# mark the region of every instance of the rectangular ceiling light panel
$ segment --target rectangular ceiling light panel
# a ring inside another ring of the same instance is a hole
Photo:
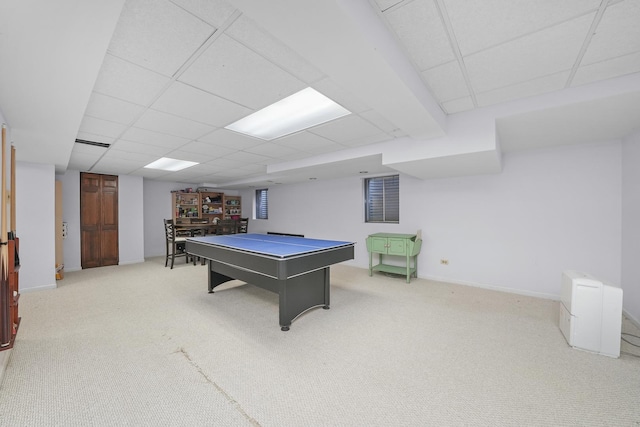
[[[187,161],[163,157],[143,167],[153,169],[157,169],[169,171],[178,171],[198,164],[197,162]]]
[[[303,130],[350,114],[350,112],[327,97],[309,87],[260,110],[225,127],[230,130],[265,140],[271,140]]]

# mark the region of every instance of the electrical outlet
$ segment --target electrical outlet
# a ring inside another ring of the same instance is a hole
[[[447,265],[449,264],[449,260],[447,259],[441,259],[440,262],[442,265]]]

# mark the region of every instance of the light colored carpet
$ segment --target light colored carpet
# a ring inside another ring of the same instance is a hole
[[[557,326],[559,302],[419,279],[406,284],[404,279],[377,274],[369,278],[367,270],[340,265],[332,267],[331,310],[313,309],[294,321],[289,332],[279,331],[277,295],[234,280],[212,295],[206,292],[207,267],[178,263],[174,269],[164,268],[164,258],[154,258],[144,263],[67,273],[57,289],[23,294],[20,301],[21,325],[0,392],[0,426],[471,426],[640,426],[640,358],[624,355],[618,360],[569,348]],[[622,330],[640,335],[626,320]],[[622,350],[639,354],[638,349],[623,343]]]

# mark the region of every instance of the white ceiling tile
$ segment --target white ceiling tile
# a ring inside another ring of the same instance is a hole
[[[394,134],[400,130],[396,126],[375,110],[369,110],[363,112],[359,114],[360,116],[374,125],[383,131],[391,135],[398,136]]]
[[[180,76],[179,80],[250,108],[259,109],[296,92],[306,87],[304,83],[228,36],[222,35]]]
[[[313,154],[320,154],[342,150],[345,148],[341,145],[315,134],[308,132],[300,132],[298,133],[277,139],[274,143],[278,145],[281,145]]]
[[[141,176],[145,178],[157,180],[162,180],[162,177],[166,177],[172,174],[170,172],[156,169],[149,169],[144,167],[136,170],[129,174],[136,176]]]
[[[94,87],[94,91],[140,105],[146,106],[150,104],[170,81],[170,79],[157,73],[150,71],[111,55],[107,54],[103,62],[101,70],[98,76]]]
[[[110,149],[74,144],[73,137],[54,138],[73,147],[70,158],[59,165],[102,173],[126,173],[155,179],[184,182],[187,188],[206,181],[225,183],[251,178],[265,185],[268,165],[287,162],[285,166],[297,165],[297,177],[280,172],[269,175],[270,183],[304,178],[342,175],[360,159],[307,168],[304,158],[390,140],[404,134],[383,114],[364,102],[380,102],[355,89],[358,77],[378,75],[373,67],[363,67],[357,51],[344,62],[341,55],[310,55],[319,44],[350,43],[350,39],[337,36],[333,41],[309,31],[321,19],[334,36],[332,16],[310,15],[306,23],[271,6],[252,8],[252,1],[192,0],[128,0],[107,54],[103,50],[92,67],[87,54],[68,59],[57,50],[57,63],[30,50],[26,58],[47,59],[48,77],[37,79],[26,78],[36,67],[21,67],[21,77],[4,79],[7,86],[28,82],[45,81],[52,90],[66,94],[47,101],[42,87],[35,96],[24,91],[20,103],[30,105],[33,112],[46,103],[49,117],[59,118],[81,108],[70,128],[77,138],[112,144]],[[564,86],[581,51],[585,53],[571,82],[574,86],[640,71],[640,0],[363,0],[357,2],[377,8],[398,41],[408,43],[398,55],[409,52],[445,113],[452,114],[505,101],[557,90],[552,99],[561,101]],[[537,111],[496,124],[504,130],[504,151],[624,136],[638,127],[638,93],[623,99]],[[312,86],[353,112],[351,116],[269,142],[221,129],[227,123],[307,86]],[[143,168],[144,164],[161,156],[197,161],[202,163],[176,174]],[[462,72],[457,65],[444,22],[451,25],[475,89],[473,98],[467,93]],[[390,59],[383,27],[359,27],[372,50]],[[73,49],[49,31],[41,39],[48,44]],[[106,47],[107,39],[77,36],[86,45]],[[261,29],[269,27],[283,37],[292,36],[287,46]],[[594,18],[607,8],[593,34],[588,34]],[[391,79],[386,73],[375,87],[382,90]],[[357,24],[371,24],[362,16],[350,15]],[[415,80],[403,80],[408,91],[416,90]],[[44,148],[67,152],[55,141]],[[246,16],[229,4],[248,6]],[[634,81],[628,77],[597,88]],[[78,76],[72,89],[63,77]],[[391,61],[389,71],[407,71]],[[329,62],[306,63],[305,56]],[[103,56],[103,67],[96,79],[95,71]],[[294,53],[288,46],[311,47]],[[276,27],[271,19],[282,19],[283,27]],[[83,82],[96,81],[92,92]],[[47,129],[41,117],[34,126]],[[74,97],[75,89],[84,91],[83,97]],[[384,100],[395,109],[394,97]],[[72,74],[55,71],[64,66]],[[429,98],[413,93],[420,102]],[[77,123],[83,112],[85,119],[80,127]],[[376,155],[375,164],[380,168],[380,155]],[[368,151],[350,149],[345,154]]]
[[[144,110],[144,107],[109,96],[107,96],[97,92],[93,92],[86,110],[85,115],[123,124],[129,124],[141,115]]]
[[[438,66],[422,72],[422,75],[431,89],[434,96],[441,102],[465,97],[470,95],[461,69],[458,61],[453,61],[448,63]]]
[[[291,161],[305,159],[311,157],[310,153],[299,151],[294,151],[287,154],[283,154],[275,158],[273,158],[266,162],[263,163],[266,165],[273,164],[287,161]]]
[[[221,160],[230,160],[243,162],[248,163],[255,163],[259,164],[265,162],[271,158],[266,156],[252,153],[244,151],[238,151],[225,156]]]
[[[140,161],[118,158],[107,158],[103,157],[90,171],[97,173],[118,174],[129,174],[145,165],[144,161]]]
[[[179,82],[174,82],[160,97],[150,108],[218,127],[223,127],[245,116],[250,114],[252,110],[201,90]]]
[[[443,0],[451,24],[462,55],[465,56],[546,28],[596,10],[600,4],[601,0],[487,0],[479,1],[457,0]]]
[[[315,127],[307,131],[339,143],[344,143],[379,134],[380,130],[370,123],[357,115],[349,115],[332,121]]]
[[[323,78],[325,75],[301,57],[294,51],[277,40],[272,36],[260,28],[251,20],[243,15],[234,22],[225,33],[239,42],[273,62],[286,70],[294,76],[308,84],[315,82]]]
[[[123,140],[136,142],[144,144],[153,145],[164,147],[171,149],[175,149],[189,142],[190,139],[152,131],[135,127],[131,127],[122,135],[121,139]]]
[[[218,129],[200,138],[199,141],[210,143],[222,147],[235,150],[240,150],[256,146],[263,143],[264,141],[260,139],[251,137],[225,129]]]
[[[380,10],[383,11],[397,4],[401,3],[406,0],[376,0],[376,2]]]
[[[313,84],[312,87],[316,90],[353,113],[359,113],[367,110],[370,108],[357,99],[349,92],[339,87],[329,78],[325,78]]]
[[[219,146],[215,144],[199,141],[193,141],[186,144],[179,148],[182,151],[193,153],[201,153],[205,155],[209,156],[215,159],[238,151],[238,148],[230,148]]]
[[[143,67],[157,72],[167,76],[172,76],[204,42],[214,31],[213,27],[172,3],[165,0],[129,0],[126,1],[109,47],[109,52],[114,55]]]
[[[546,29],[464,58],[469,77],[476,93],[484,92],[526,81],[543,76],[571,69],[590,27],[594,14],[590,14]]]
[[[287,156],[291,156],[296,153],[300,153],[300,150],[296,150],[292,148],[282,145],[276,144],[272,142],[265,142],[265,143],[248,148],[242,151],[272,158],[283,158]],[[308,155],[308,153],[303,153],[303,155]]]
[[[189,175],[194,176],[200,176],[214,173],[220,170],[220,168],[216,166],[209,163],[199,163],[201,164],[194,165],[181,171],[177,171],[177,173],[184,172]]]
[[[527,97],[563,89],[565,86],[570,73],[567,70],[562,72],[530,80],[525,82],[503,87],[493,90],[476,94],[476,99],[479,107],[491,105],[515,99]]]
[[[379,134],[369,135],[347,141],[342,144],[348,147],[354,147],[373,144],[381,142],[385,142],[394,139],[388,135],[384,133],[377,133]]]
[[[71,170],[75,170],[86,171],[90,169],[100,157],[99,155],[90,154],[77,152],[74,150],[71,154],[67,168]]]
[[[581,65],[587,65],[620,56],[626,55],[631,53],[640,52],[640,1],[636,0],[628,0],[608,6],[601,19],[582,60]]]
[[[141,162],[147,164],[158,159],[160,157],[153,154],[147,153],[137,153],[125,151],[118,150],[114,148],[110,148],[104,155],[103,159],[116,160],[124,160],[137,162]]]
[[[79,143],[75,143],[73,146],[72,153],[82,154],[95,157],[96,160],[106,152],[108,148]]]
[[[148,109],[135,124],[136,127],[144,129],[152,130],[184,138],[192,139],[196,139],[214,130],[215,127],[198,122],[155,110]]]
[[[469,96],[463,98],[442,102],[442,107],[447,114],[452,114],[461,112],[471,110],[475,107],[472,98]]]
[[[79,132],[83,132],[92,133],[98,135],[102,135],[108,137],[118,137],[126,128],[126,126],[119,123],[104,120],[87,116],[84,116],[80,126]]]
[[[208,165],[216,166],[220,170],[224,170],[236,168],[246,166],[247,162],[229,159],[230,158],[218,158],[211,161],[207,162]]]
[[[236,168],[234,169],[229,169],[215,174],[215,178],[217,179],[224,178],[234,178],[247,177],[253,175],[253,174],[242,169]]]
[[[599,62],[584,66],[579,67],[572,81],[572,86],[576,86],[632,73],[640,72],[640,52],[618,57],[605,61]]]
[[[119,139],[111,148],[127,152],[134,153],[142,153],[157,156],[164,156],[173,149],[157,145],[144,144],[127,140]]]
[[[133,172],[132,171],[132,175],[137,175],[150,178],[158,181],[171,182],[173,183],[178,182],[175,178],[174,180],[173,172],[162,171],[150,169],[140,169]],[[148,176],[151,172],[165,172],[162,174],[158,174],[158,176]],[[180,183],[195,186],[195,181],[188,182],[182,181]]]
[[[433,0],[414,0],[384,13],[384,16],[406,48],[419,70],[423,70],[454,60],[455,56],[441,18]]]
[[[236,9],[223,0],[171,0],[172,2],[188,11],[216,28],[219,28],[232,16]]]
[[[181,149],[172,151],[165,156],[170,158],[182,160],[191,161],[199,163],[204,163],[213,160],[218,156],[212,155],[208,155],[201,152],[195,153]]]
[[[246,173],[256,174],[259,173],[266,173],[267,169],[268,168],[264,165],[260,164],[248,164],[248,165],[240,167],[239,169]]]
[[[195,169],[194,168],[198,165],[179,171],[171,173],[171,180],[179,182],[199,182],[202,177],[207,174]]]

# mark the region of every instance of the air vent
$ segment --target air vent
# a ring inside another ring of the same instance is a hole
[[[111,144],[98,142],[85,140],[80,139],[76,139],[75,142],[76,143],[94,146],[105,148],[109,148],[111,146],[109,145]]]

